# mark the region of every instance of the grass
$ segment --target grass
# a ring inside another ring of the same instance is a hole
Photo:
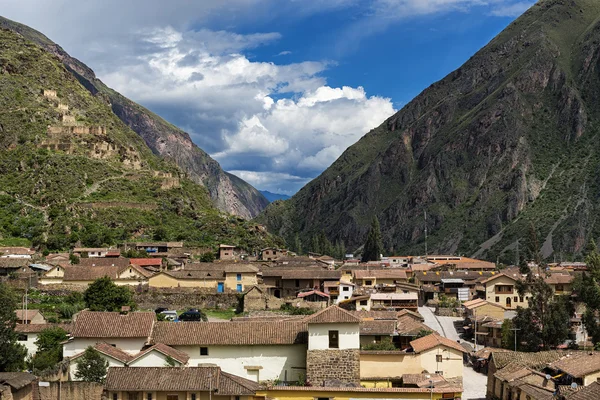
[[[234,309],[228,309],[224,310],[220,309],[204,309],[203,312],[208,316],[206,317],[225,320],[229,320],[234,317],[242,315],[240,314],[236,314],[236,313]]]

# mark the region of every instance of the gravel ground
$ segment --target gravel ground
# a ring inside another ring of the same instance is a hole
[[[465,366],[463,374],[463,400],[476,400],[485,399],[487,382],[487,376],[477,372],[468,366]],[[424,318],[424,323],[431,328],[437,331],[442,335],[450,339],[464,341],[460,339],[454,323],[463,319],[462,318],[448,317],[436,317],[433,312],[429,307],[419,307],[419,312]]]

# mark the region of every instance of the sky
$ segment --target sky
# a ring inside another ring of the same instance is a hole
[[[128,0],[0,0],[0,14],[39,30],[94,70],[106,84],[188,132],[195,143],[217,160],[224,169],[235,174],[261,190],[291,195],[323,171],[364,134],[381,124],[423,90],[458,67],[535,2],[531,0]]]

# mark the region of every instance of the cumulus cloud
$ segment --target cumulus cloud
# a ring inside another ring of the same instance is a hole
[[[243,179],[254,186],[274,193],[292,195],[296,192],[297,188],[303,186],[309,182],[310,178],[301,177],[285,173],[271,172],[243,171],[245,170],[232,170],[230,172]]]

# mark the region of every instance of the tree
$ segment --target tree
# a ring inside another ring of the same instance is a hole
[[[569,334],[570,318],[573,313],[573,307],[568,297],[564,296],[555,297],[552,289],[541,276],[530,280],[528,284],[528,290],[530,294],[529,305],[527,309],[519,307],[516,316],[513,320],[513,324],[518,331],[519,341],[524,344],[524,349],[530,351],[548,350],[564,343]],[[524,296],[522,287],[519,287],[519,295]]]
[[[15,312],[18,302],[17,297],[14,292],[7,284],[0,282],[0,304],[3,304],[0,308],[0,372],[17,372],[24,369],[27,352],[26,348],[17,342],[17,334],[14,329],[16,324],[16,316]]]
[[[362,257],[362,262],[374,261],[378,261],[381,259],[381,255],[383,251],[383,247],[381,235],[380,225],[377,217],[374,217],[369,231],[367,237],[363,250]]]
[[[516,331],[512,330],[513,326],[512,320],[506,319],[502,322],[501,331],[501,348],[513,350],[514,348],[514,335]]]
[[[207,262],[209,263],[214,261],[215,259],[215,254],[212,252],[204,252],[200,257],[200,261],[203,262]]]
[[[540,250],[540,247],[535,226],[531,221],[529,228],[526,246],[527,254],[529,261],[533,261],[536,265],[540,265],[542,261]]]
[[[59,327],[52,327],[42,330],[39,334],[36,343],[38,350],[29,363],[32,370],[39,371],[44,371],[51,368],[62,360],[62,342],[66,341],[68,338],[66,331]]]
[[[294,251],[299,255],[303,254],[302,253],[302,243],[298,234],[296,233],[294,240]]]
[[[592,340],[594,344],[600,343],[600,326],[598,323],[596,315],[600,309],[600,287],[598,283],[600,280],[600,254],[597,249],[590,249],[590,252],[586,258],[587,271],[580,276],[576,276],[573,286],[575,292],[577,292],[580,299],[586,306],[586,311],[583,316],[582,321],[589,336]]]
[[[433,332],[433,331],[425,329],[420,329],[415,338],[415,340],[423,337],[431,335]]]
[[[116,285],[109,277],[103,277],[95,280],[84,292],[84,300],[86,304],[86,307],[93,311],[120,311],[123,306],[130,306],[132,309],[135,308],[135,304],[132,299],[132,293],[128,287]]]
[[[72,253],[70,253],[69,257],[70,263],[75,265],[80,263],[80,258],[74,254]]]
[[[75,377],[80,380],[87,382],[94,382],[103,383],[108,369],[108,361],[105,360],[100,353],[91,346],[89,346],[81,357],[77,362],[77,372],[75,373]]]

